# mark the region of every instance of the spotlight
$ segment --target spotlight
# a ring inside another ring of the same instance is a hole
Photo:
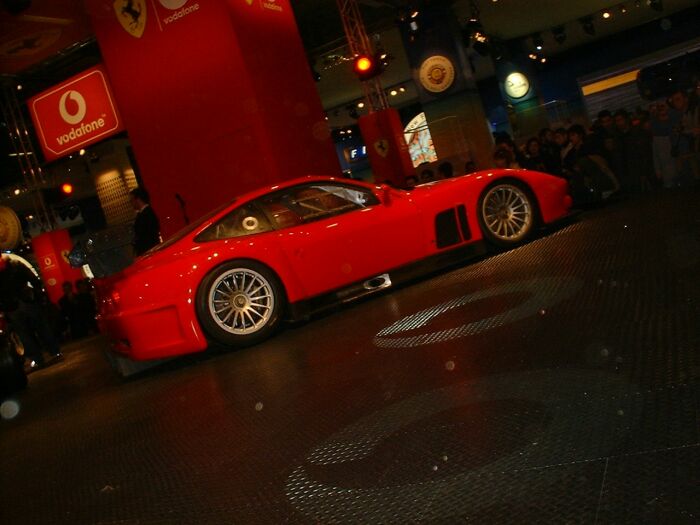
[[[532,60],[537,60],[537,58],[538,58],[536,54],[532,53],[531,53],[527,56]]]
[[[361,109],[365,107],[365,103],[362,101],[361,101],[357,103],[357,107]]]
[[[663,11],[663,7],[662,0],[647,0],[647,3],[651,9],[655,10],[659,12]]]
[[[587,16],[579,20],[585,33],[591,36],[595,35],[596,32],[592,16]]]
[[[539,33],[537,33],[532,36],[533,46],[539,51],[543,50],[544,43],[543,39]]]
[[[612,18],[612,13],[610,10],[606,9],[601,12],[601,15],[603,19],[608,20]]]
[[[627,12],[627,8],[623,3],[619,8],[621,13],[624,14],[628,13]]]
[[[490,51],[489,42],[489,37],[484,31],[482,24],[476,17],[472,17],[468,21],[463,32],[464,42],[465,46],[471,46],[474,51],[483,56],[488,56]]]
[[[564,43],[567,37],[564,26],[560,25],[561,26],[556,26],[552,28],[552,34],[555,41],[560,45]]]

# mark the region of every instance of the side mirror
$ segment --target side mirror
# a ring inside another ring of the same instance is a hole
[[[71,251],[68,255],[68,260],[71,267],[76,268],[81,268],[86,264],[87,258],[85,251],[81,244],[77,244]]]

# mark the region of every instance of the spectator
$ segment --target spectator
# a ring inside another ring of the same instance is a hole
[[[493,154],[494,167],[504,169],[516,169],[520,167],[514,160],[510,152],[506,149],[496,149]]]
[[[89,333],[98,333],[96,319],[97,311],[95,298],[90,287],[88,279],[82,279],[77,282],[77,293],[75,297],[76,307],[76,313],[81,326],[83,336]]]
[[[554,132],[549,128],[543,128],[539,133],[540,151],[547,169],[546,172],[557,175],[561,175],[561,162],[560,149],[554,138]]]
[[[569,181],[572,197],[576,205],[583,205],[598,202],[619,188],[617,181],[602,157],[594,153],[586,136],[585,129],[580,125],[572,125],[568,131],[569,142],[571,146],[568,151],[563,163],[565,176]]]
[[[653,169],[652,137],[650,133],[638,126],[632,126],[629,114],[624,110],[619,110],[614,114],[615,126],[619,134],[619,139],[622,146],[623,164],[617,175],[623,190],[627,192],[638,192],[652,187],[655,177]]]
[[[415,188],[416,185],[418,185],[418,178],[412,175],[405,178],[405,186],[407,189],[411,189]]]
[[[426,168],[421,171],[420,178],[420,183],[422,184],[434,181],[434,175],[432,170],[428,168]]]
[[[78,325],[75,296],[72,282],[68,281],[65,281],[62,286],[63,294],[58,303],[61,315],[62,323],[62,331],[65,339],[77,338],[80,331],[80,329]]]
[[[664,188],[671,188],[677,185],[677,175],[675,159],[672,154],[672,144],[671,137],[673,133],[674,124],[669,114],[669,108],[666,101],[662,100],[657,103],[651,118],[652,150],[655,172],[656,176],[661,182]]]
[[[138,187],[130,191],[133,206],[136,211],[136,218],[133,226],[134,236],[133,246],[135,255],[140,256],[154,246],[161,242],[159,220],[150,205],[150,199],[147,192],[142,188]]]
[[[562,174],[565,169],[563,162],[568,152],[571,147],[568,136],[568,130],[562,127],[559,127],[554,132],[554,141],[558,148],[560,158],[560,162],[562,167]]]
[[[599,112],[594,128],[593,137],[594,148],[598,154],[603,156],[607,163],[618,178],[624,176],[624,154],[619,132],[615,126],[615,122],[612,113],[608,110],[603,110]]]
[[[677,181],[680,186],[688,186],[700,177],[700,170],[698,166],[698,152],[697,145],[700,138],[700,120],[697,105],[691,107],[689,95],[683,90],[677,89],[669,98],[669,104],[671,108],[670,117],[673,123],[673,132],[671,136],[672,154],[676,161],[678,176]]]
[[[548,173],[552,173],[548,167],[542,154],[540,142],[538,138],[532,137],[526,142],[526,157],[522,167],[528,169]]]
[[[495,141],[496,149],[503,149],[507,151],[512,159],[510,168],[518,168],[522,167],[526,159],[522,153],[516,146],[514,142],[508,134],[502,133],[497,136]]]
[[[437,170],[440,178],[445,179],[452,178],[454,169],[452,165],[449,161],[445,161],[438,165]]]

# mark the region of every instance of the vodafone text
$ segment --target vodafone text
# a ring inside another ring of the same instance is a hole
[[[185,7],[181,9],[173,14],[163,19],[164,24],[169,24],[189,14],[200,9],[199,3],[196,3],[191,6]]]
[[[70,142],[87,135],[104,127],[106,123],[102,117],[87,123],[83,122],[79,127],[73,128],[68,132],[56,138],[57,142],[61,146],[68,144]]]

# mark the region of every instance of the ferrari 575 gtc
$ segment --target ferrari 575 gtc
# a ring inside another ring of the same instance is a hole
[[[100,296],[100,326],[112,339],[114,350],[133,360],[146,360],[205,350],[211,340],[234,347],[255,344],[273,335],[283,320],[304,318],[320,308],[390,287],[401,279],[469,255],[485,241],[505,247],[518,245],[527,239],[539,225],[548,224],[566,215],[571,205],[566,180],[527,170],[495,170],[478,172],[425,185],[408,191],[346,179],[310,176],[251,192],[209,214],[136,260],[129,268],[97,283]]]

